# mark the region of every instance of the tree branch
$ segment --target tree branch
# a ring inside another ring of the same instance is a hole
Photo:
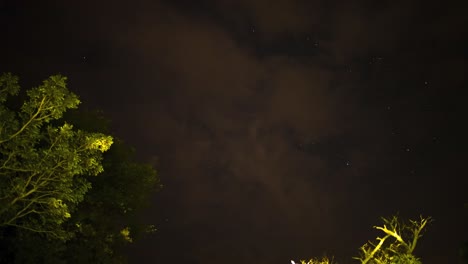
[[[39,115],[42,110],[42,107],[45,102],[46,97],[44,96],[42,99],[37,111],[36,112],[35,114],[31,116],[29,120],[15,133],[9,137],[10,138],[4,140],[0,140],[0,144],[1,144],[10,140],[22,133],[30,124],[31,122],[35,120],[35,118]]]

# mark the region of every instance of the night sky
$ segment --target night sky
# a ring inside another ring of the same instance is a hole
[[[152,197],[152,205],[141,218],[147,223],[154,223],[159,229],[154,235],[133,245],[130,251],[130,263],[227,263],[279,264],[328,253],[342,264],[351,263],[360,246],[381,234],[371,227],[380,224],[380,217],[398,213],[404,219],[432,216],[435,220],[427,229],[415,252],[425,264],[458,263],[459,244],[468,238],[468,210],[463,207],[468,201],[467,166],[468,162],[467,115],[468,4],[455,4],[448,1],[378,1],[224,0],[42,1],[0,0],[0,72],[9,71],[19,76],[22,87],[36,86],[49,76],[59,73],[69,77],[68,85],[83,101],[82,108],[101,109],[112,121],[114,134],[136,148],[140,160],[155,164],[165,188]]]

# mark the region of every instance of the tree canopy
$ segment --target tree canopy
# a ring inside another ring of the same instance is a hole
[[[101,161],[103,152],[109,149],[112,143],[112,137],[98,133],[88,133],[84,131],[73,129],[72,125],[65,122],[58,126],[50,125],[51,121],[61,118],[67,109],[76,108],[80,102],[77,96],[69,91],[66,87],[66,78],[60,75],[52,76],[43,82],[41,86],[27,91],[28,99],[24,101],[19,110],[9,108],[5,104],[11,95],[17,95],[19,91],[18,78],[10,74],[5,74],[0,77],[0,175],[0,227],[14,227],[45,234],[52,237],[66,240],[68,234],[60,227],[66,218],[70,218],[70,209],[83,200],[85,194],[91,185],[83,175],[96,175],[103,171]]]
[[[26,91],[23,101],[19,95],[20,90],[17,77],[8,73],[0,76],[0,237],[0,263],[122,263],[124,259],[117,249],[131,242],[141,234],[154,231],[154,227],[140,224],[137,219],[137,211],[148,203],[149,195],[161,186],[153,166],[135,161],[133,149],[127,146],[121,141],[109,135],[108,121],[95,112],[89,112],[76,110],[80,102],[77,96],[66,88],[66,77],[58,75],[52,76],[45,80],[41,86]]]

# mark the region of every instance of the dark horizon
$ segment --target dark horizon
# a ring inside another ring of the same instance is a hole
[[[328,254],[341,264],[352,263],[361,245],[381,235],[371,227],[381,224],[380,218],[398,214],[403,219],[415,219],[420,215],[434,217],[415,251],[425,264],[460,263],[459,248],[468,238],[468,199],[466,169],[468,134],[466,119],[468,36],[467,4],[429,1],[353,2],[327,1],[205,0],[196,2],[179,0],[97,1],[4,1],[0,2],[1,47],[0,71],[17,74],[24,89],[39,85],[48,76],[59,73],[68,77],[68,88],[80,96],[84,108],[101,109],[112,122],[113,133],[135,148],[141,161],[155,163],[164,188],[153,196],[151,207],[142,216],[145,222],[155,224],[158,230],[154,235],[130,246],[130,263],[166,263],[173,260],[182,263],[286,263]]]

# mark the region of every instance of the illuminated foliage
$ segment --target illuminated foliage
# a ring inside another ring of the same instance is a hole
[[[432,219],[420,217],[418,221],[412,220],[407,223],[399,221],[397,217],[395,216],[390,219],[382,218],[384,223],[383,226],[375,226],[374,228],[383,232],[385,236],[381,237],[377,237],[377,243],[369,242],[364,245],[360,248],[360,256],[353,258],[363,264],[421,264],[421,261],[413,255],[415,249],[419,238],[422,236],[422,232],[426,226]],[[325,257],[321,259],[312,259],[308,261],[302,260],[301,259],[300,264],[331,264],[335,262]],[[296,264],[296,262],[291,261],[292,264]]]
[[[93,187],[86,195],[83,202],[79,204],[76,211],[68,223],[68,228],[75,231],[75,237],[67,242],[67,247],[62,256],[69,263],[123,263],[122,249],[131,242],[136,241],[144,235],[155,231],[154,226],[142,224],[138,219],[139,212],[149,204],[149,196],[161,187],[155,170],[148,164],[135,162],[133,150],[116,139],[114,144],[104,156],[103,164],[104,172],[97,177],[90,178]]]
[[[92,187],[84,195],[83,200],[70,209],[71,217],[60,226],[69,236],[69,240],[48,240],[41,233],[25,232],[16,232],[8,237],[0,238],[0,263],[65,263],[69,264],[80,263],[125,263],[124,248],[130,243],[149,233],[155,232],[155,226],[143,224],[138,220],[139,212],[149,204],[149,196],[161,187],[156,172],[152,166],[144,163],[136,162],[135,151],[116,138],[109,150],[104,153],[101,162],[103,172],[96,177],[85,177]],[[105,119],[102,113],[97,111],[80,110],[68,110],[60,120],[74,124],[74,128],[81,130],[109,134],[109,120]],[[55,202],[59,205],[64,202]]]
[[[409,223],[401,223],[396,216],[395,216],[390,219],[382,218],[384,225],[382,226],[375,226],[374,228],[383,232],[385,236],[377,238],[378,243],[368,242],[360,248],[361,252],[361,256],[355,258],[363,264],[371,263],[374,264],[420,264],[421,262],[418,258],[413,255],[415,248],[423,230],[431,219],[422,217],[418,220],[410,220]]]
[[[19,89],[18,78],[10,74],[5,74],[0,77],[0,252],[0,263],[126,263],[122,253],[122,247],[145,234],[156,231],[153,225],[141,225],[137,220],[137,212],[149,203],[149,195],[161,187],[156,173],[151,165],[135,162],[133,150],[109,136],[108,123],[98,112],[67,110],[77,108],[79,101],[76,95],[66,89],[66,78],[61,76],[53,76],[44,81],[43,85],[26,92],[27,98],[23,102],[18,99]]]
[[[62,258],[67,260],[67,263],[123,263],[122,249],[131,242],[136,241],[143,236],[155,231],[154,226],[142,224],[138,217],[142,209],[149,205],[150,195],[162,188],[157,174],[152,165],[136,161],[135,150],[128,146],[122,141],[116,138],[111,148],[104,154],[102,164],[105,171],[97,177],[89,177],[92,187],[87,193],[67,224],[67,228],[75,233],[75,237],[68,241],[65,251],[61,252]],[[64,119],[73,123],[76,127],[87,131],[109,133],[110,121],[104,117],[103,113],[98,111],[72,110],[65,115]]]
[[[18,78],[10,74],[2,74],[0,78],[0,219],[0,227],[4,232],[6,228],[20,229],[42,234],[50,238],[65,240],[69,239],[72,234],[63,229],[63,223],[71,217],[72,208],[82,201],[86,193],[91,186],[88,180],[83,176],[96,175],[104,171],[101,162],[103,152],[107,151],[113,142],[112,137],[99,133],[91,133],[74,129],[72,125],[67,123],[55,125],[67,109],[76,108],[80,102],[77,96],[66,88],[66,78],[60,75],[52,76],[43,82],[41,86],[26,91],[27,98],[17,110],[9,105],[9,99],[18,100],[14,96],[19,94]]]
[[[124,240],[128,242],[133,242],[133,241],[130,234],[130,228],[128,227],[126,227],[120,231],[120,233]]]
[[[300,260],[300,264],[334,264],[333,259],[329,259],[328,257],[322,257],[321,259],[319,258],[314,258],[307,261],[305,260]],[[296,264],[296,262],[292,260],[291,259],[291,264]]]

